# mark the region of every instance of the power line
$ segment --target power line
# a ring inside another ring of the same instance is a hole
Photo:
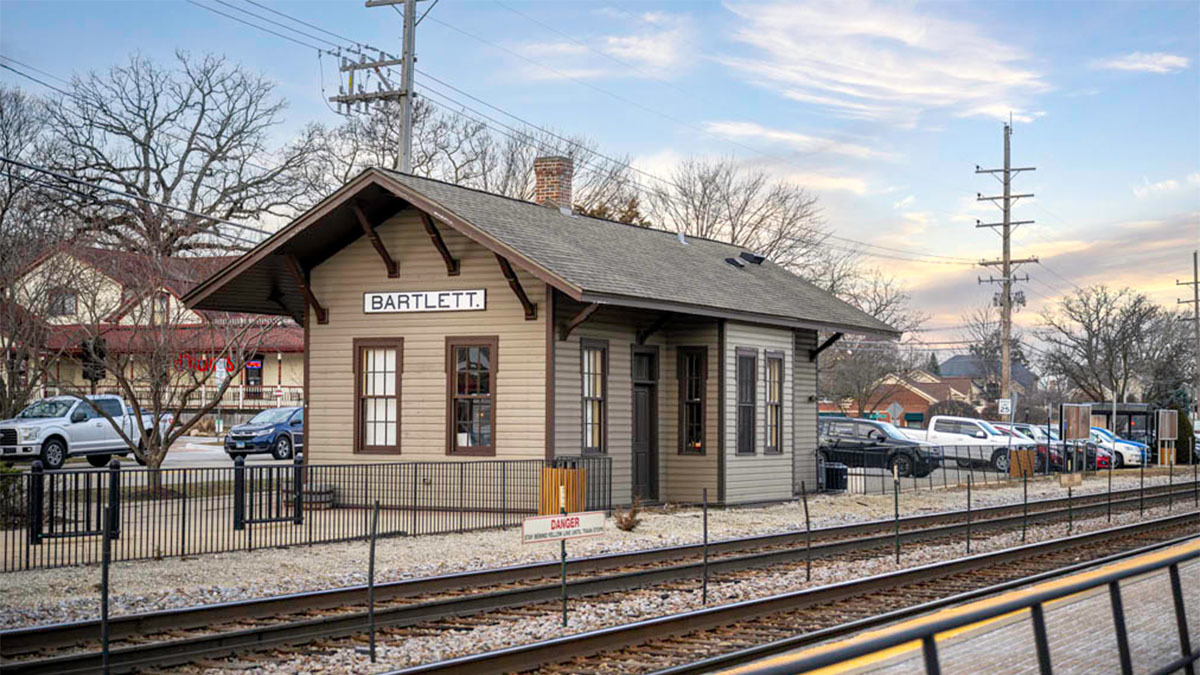
[[[186,0],[191,4],[230,19],[258,29],[294,43],[306,48],[322,51],[322,48],[305,42],[265,27],[245,20],[217,9],[200,3],[195,0]]]
[[[183,213],[197,218],[231,226],[265,236],[271,236],[271,232],[214,216],[203,214],[186,208],[168,204],[151,199],[62,174],[53,170],[6,157],[0,155],[0,161],[12,165],[51,176],[61,180],[118,195],[122,197]]]

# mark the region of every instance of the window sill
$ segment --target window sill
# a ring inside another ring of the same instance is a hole
[[[367,448],[356,448],[354,454],[387,455],[398,455],[402,453],[399,447],[369,447]]]
[[[496,454],[495,448],[458,448],[447,452],[447,456],[485,457],[494,457]]]

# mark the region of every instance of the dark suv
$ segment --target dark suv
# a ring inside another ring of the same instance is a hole
[[[940,448],[907,438],[893,424],[872,420],[843,417],[826,417],[819,420],[818,458],[825,462],[838,462],[854,467],[884,468],[890,470],[895,464],[897,474],[902,477],[925,477],[941,465],[942,457]]]

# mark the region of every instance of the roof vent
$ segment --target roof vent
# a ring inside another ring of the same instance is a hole
[[[752,264],[759,265],[766,259],[765,256],[745,251],[740,253],[740,257],[744,260]]]
[[[688,245],[688,242],[686,240],[685,235],[683,231],[677,231],[677,235],[679,243],[683,245]]]
[[[739,269],[743,269],[745,266],[739,258],[729,257],[725,258],[725,262]]]

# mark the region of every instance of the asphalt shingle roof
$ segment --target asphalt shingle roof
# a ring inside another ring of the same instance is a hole
[[[724,259],[737,256],[745,249],[714,241],[688,237],[685,244],[673,233],[578,215],[566,215],[556,209],[420,177],[389,171],[390,176],[425,196],[588,293],[622,296],[747,313],[833,327],[842,330],[895,334],[899,331],[770,261],[737,268]]]

